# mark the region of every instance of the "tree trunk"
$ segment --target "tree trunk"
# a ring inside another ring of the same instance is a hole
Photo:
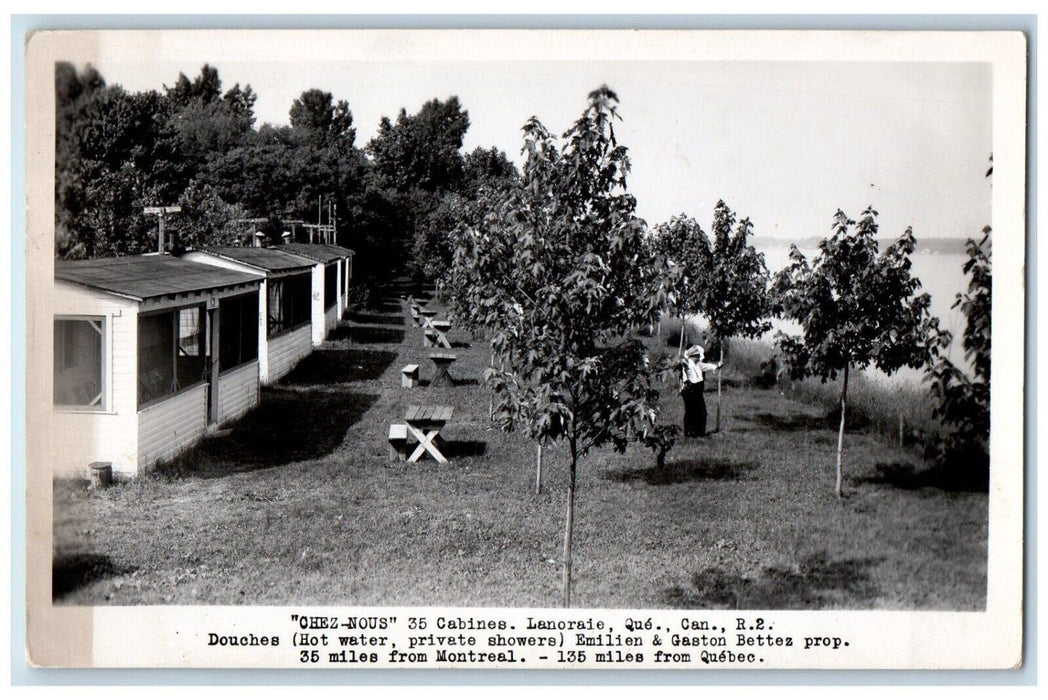
[[[571,446],[571,459],[569,473],[569,484],[563,554],[563,605],[566,609],[571,605],[572,559],[572,542],[576,480],[577,451],[573,440]]]
[[[715,420],[715,427],[714,432],[719,433],[721,428],[721,416],[722,386],[721,381],[722,371],[718,368],[717,375],[717,402]],[[723,364],[724,354],[723,350],[724,342],[722,338],[719,343],[720,347],[720,363]]]
[[[838,441],[836,471],[836,495],[838,499],[842,499],[842,457],[845,423],[846,399],[849,371],[849,365],[845,364],[840,403],[841,413]]]
[[[489,424],[493,422],[493,390],[489,390]],[[494,366],[494,351],[492,350],[490,357],[490,366],[493,370]]]
[[[685,316],[681,314],[681,329],[680,334],[679,355],[682,355],[684,350],[683,345],[684,345],[685,329]]]
[[[542,458],[543,454],[542,445],[538,443],[537,448],[536,471],[536,478],[535,491],[536,495],[541,494],[542,490]]]

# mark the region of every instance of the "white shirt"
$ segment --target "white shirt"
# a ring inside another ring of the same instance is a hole
[[[690,383],[697,383],[703,381],[703,371],[713,371],[718,369],[718,365],[714,363],[699,362],[696,358],[684,356],[682,360],[682,373],[683,381]]]

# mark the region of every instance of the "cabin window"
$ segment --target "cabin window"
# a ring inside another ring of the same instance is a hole
[[[207,355],[205,337],[205,308],[201,305],[139,316],[138,332],[138,399],[139,407],[205,380]]]
[[[324,293],[324,308],[327,309],[335,305],[337,298],[338,270],[338,263],[334,262],[325,266]]]
[[[257,359],[258,355],[258,293],[230,298],[222,299],[219,306],[220,328],[219,336],[220,354],[220,371],[224,371]]]
[[[106,407],[105,366],[105,317],[80,317],[76,318],[54,318],[54,374],[53,401],[55,406],[104,411]]]
[[[283,279],[268,281],[267,328],[267,336],[271,337],[293,329],[311,321],[312,282],[310,273]]]

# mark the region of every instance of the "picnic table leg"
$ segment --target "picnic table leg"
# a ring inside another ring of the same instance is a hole
[[[435,445],[434,441],[439,438],[439,429],[433,429],[424,434],[409,423],[408,426],[409,431],[417,438],[418,444],[407,460],[409,462],[417,462],[425,452],[429,452],[438,463],[446,464],[448,461]]]

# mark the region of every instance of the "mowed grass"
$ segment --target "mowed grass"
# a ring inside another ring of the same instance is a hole
[[[559,603],[567,463],[563,447],[545,448],[542,493],[535,494],[535,443],[489,427],[489,394],[481,379],[490,359],[488,344],[453,328],[456,387],[400,388],[400,367],[420,363],[425,384],[434,369],[404,307],[393,297],[374,310],[351,315],[329,342],[278,385],[263,392],[262,405],[224,437],[209,439],[160,473],[102,491],[89,491],[81,480],[54,483],[54,598],[65,604],[292,604],[517,606],[554,607]],[[845,443],[846,498],[839,503],[833,494],[836,430],[822,409],[748,385],[747,377],[728,371],[725,378],[723,431],[706,439],[681,439],[658,471],[651,453],[637,446],[622,456],[606,449],[590,454],[580,465],[574,546],[575,607],[979,610],[986,604],[987,496],[932,479],[916,456],[875,435],[848,432]],[[388,458],[387,428],[416,403],[452,405],[455,416],[444,432],[450,464],[390,462]],[[679,423],[683,408],[673,385],[663,395],[664,420]],[[707,393],[712,428],[715,392]]]

